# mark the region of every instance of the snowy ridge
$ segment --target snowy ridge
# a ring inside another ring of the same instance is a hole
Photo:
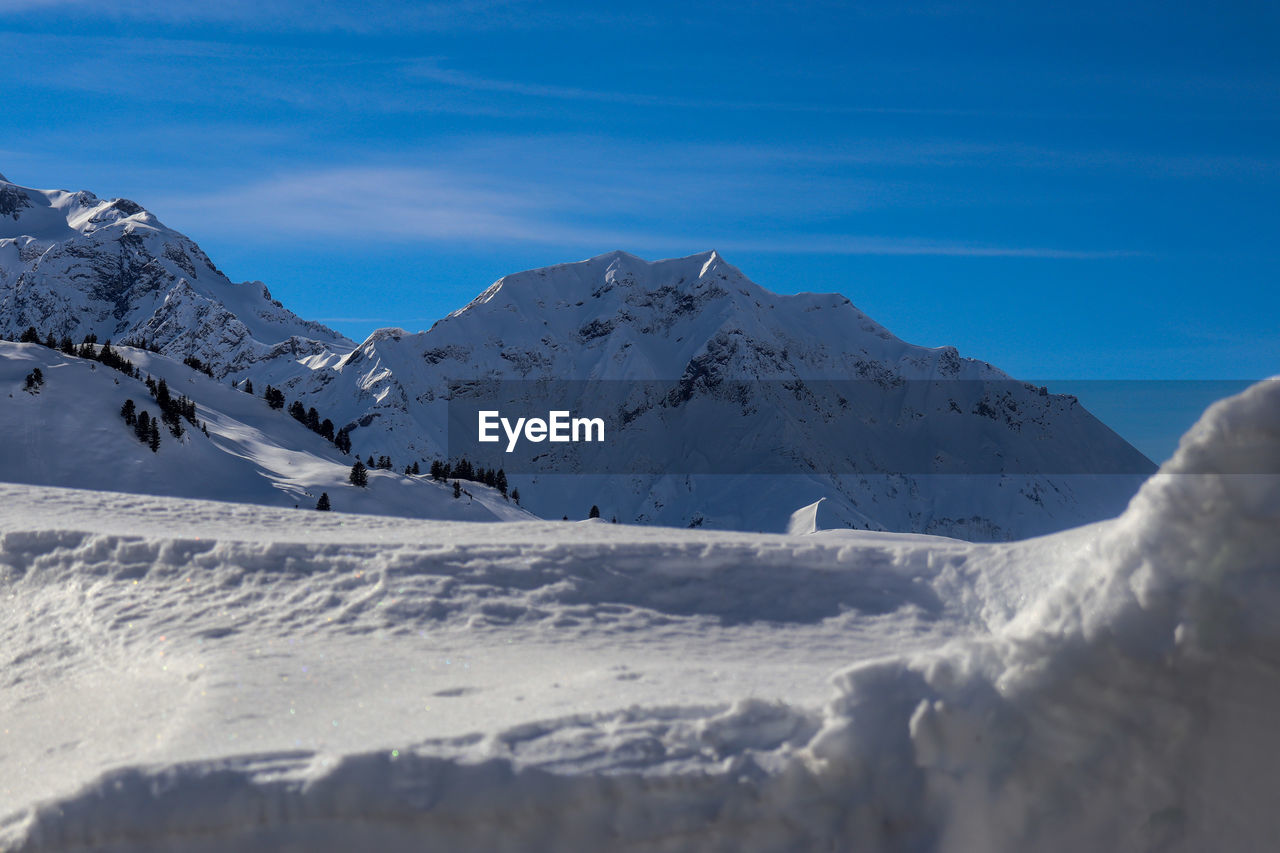
[[[6,722],[12,738],[1,779],[19,778],[10,768],[48,766],[23,788],[5,786],[4,844],[11,850],[420,849],[426,837],[455,849],[1078,851],[1082,849],[1265,849],[1280,829],[1271,798],[1279,782],[1273,719],[1280,702],[1280,574],[1280,480],[1274,475],[1221,474],[1249,458],[1268,471],[1280,463],[1280,380],[1213,406],[1119,520],[1007,546],[849,531],[786,537],[547,522],[497,528],[374,520],[369,530],[335,530],[334,519],[267,509],[253,527],[196,503],[141,498],[123,513],[95,505],[92,494],[0,486],[0,565],[15,618],[5,622]],[[94,678],[98,665],[139,698],[133,706],[84,722],[85,741],[61,721],[56,763],[32,755],[54,741],[30,736],[48,709]],[[79,529],[59,531],[32,519],[72,509]],[[184,537],[212,514],[216,540]],[[37,673],[61,660],[58,682],[41,682]]]

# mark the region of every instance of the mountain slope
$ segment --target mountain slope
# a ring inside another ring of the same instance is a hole
[[[173,395],[184,395],[197,402],[197,417],[208,429],[208,436],[188,423],[181,439],[161,427],[159,449],[154,452],[136,437],[119,414],[127,398],[152,417],[160,411],[143,382],[89,360],[67,356],[39,345],[0,342],[0,433],[9,437],[4,456],[5,480],[20,483],[242,502],[311,509],[322,492],[328,492],[334,511],[430,518],[484,521],[529,519],[530,515],[481,485],[468,484],[469,494],[455,500],[450,488],[423,477],[408,477],[388,471],[370,471],[368,488],[357,488],[346,481],[353,461],[282,412],[270,409],[265,402],[155,354],[127,348],[118,350],[146,375],[165,380]],[[25,376],[39,368],[45,381],[35,394],[25,390]]]

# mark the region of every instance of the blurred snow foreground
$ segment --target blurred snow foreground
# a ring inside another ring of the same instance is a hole
[[[1280,455],[1280,382],[1268,381],[1211,408],[1119,519],[1026,542],[984,546],[933,537],[841,532],[778,536],[667,530],[592,523],[432,523],[0,485],[0,570],[3,574],[0,841],[7,850],[904,850],[1017,851],[1267,849],[1280,834],[1280,564],[1280,475]]]

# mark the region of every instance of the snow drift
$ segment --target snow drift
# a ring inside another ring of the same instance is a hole
[[[589,523],[509,525],[506,542],[469,539],[476,527],[373,519],[361,535],[322,518],[304,545],[289,541],[288,510],[250,529],[208,505],[153,501],[134,536],[119,535],[119,510],[83,511],[75,533],[35,519],[10,497],[1,513],[8,693],[47,690],[100,662],[164,654],[174,680],[200,687],[219,643],[240,662],[226,677],[242,686],[260,676],[246,650],[272,636],[335,651],[323,638],[382,635],[388,651],[451,625],[478,665],[485,651],[537,641],[508,660],[537,668],[564,654],[571,678],[587,655],[609,655],[622,669],[606,699],[577,683],[582,709],[555,716],[546,689],[522,718],[493,695],[476,700],[437,736],[392,749],[387,717],[353,740],[266,750],[279,736],[225,740],[247,726],[230,715],[183,743],[177,703],[134,725],[99,710],[117,739],[61,778],[47,754],[76,755],[59,720],[41,743],[9,744],[3,845],[10,850],[622,849],[627,850],[1146,850],[1265,849],[1280,831],[1273,793],[1280,784],[1275,714],[1280,710],[1280,476],[1237,472],[1280,466],[1280,382],[1270,381],[1212,407],[1119,520],[1005,546],[854,532],[782,537],[649,530]],[[862,660],[832,677],[836,695],[820,708],[775,672],[764,689],[732,696],[741,684],[696,679],[689,657],[715,654],[767,672],[766,646],[791,643]],[[652,663],[664,656],[680,681],[646,686],[620,662]],[[356,654],[313,690],[334,703],[339,681],[378,661]],[[278,686],[249,694],[241,714],[269,715]],[[27,504],[77,506],[76,493],[32,491]],[[204,520],[219,540],[183,540],[172,531]],[[17,704],[5,713],[10,730],[24,722]],[[432,695],[466,697],[461,685]],[[289,695],[290,719],[305,701]]]

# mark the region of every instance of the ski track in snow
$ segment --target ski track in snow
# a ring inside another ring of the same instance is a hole
[[[847,532],[778,536],[630,527],[593,522],[447,523],[9,485],[0,486],[0,646],[6,659],[0,696],[0,841],[7,850],[903,850],[1016,851],[1266,849],[1280,830],[1273,799],[1280,780],[1274,713],[1280,706],[1280,581],[1280,481],[1273,475],[1217,475],[1250,459],[1263,471],[1280,464],[1280,383],[1270,381],[1212,408],[1120,519],[1020,543],[983,545],[932,537]]]

